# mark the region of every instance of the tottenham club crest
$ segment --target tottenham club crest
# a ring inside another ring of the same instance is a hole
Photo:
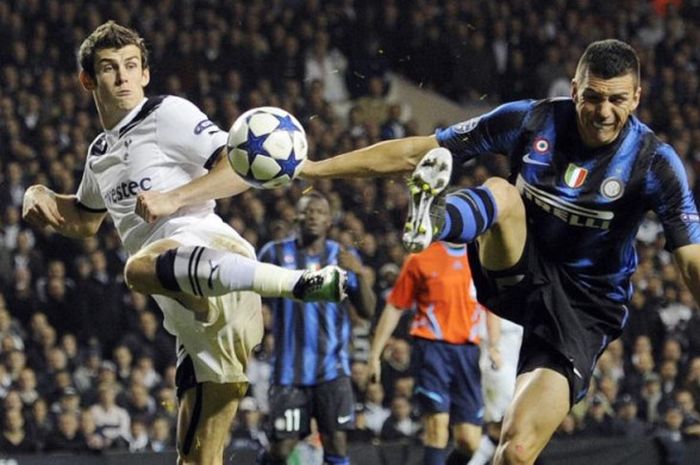
[[[624,185],[620,179],[613,177],[611,177],[604,180],[601,185],[600,191],[603,196],[611,200],[615,200],[620,198],[624,192]]]

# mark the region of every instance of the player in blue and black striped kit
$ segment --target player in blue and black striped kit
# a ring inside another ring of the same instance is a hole
[[[270,393],[272,433],[272,449],[263,459],[264,465],[283,464],[298,440],[309,434],[311,417],[316,419],[324,448],[324,463],[331,465],[345,465],[349,463],[347,456],[346,431],[354,427],[353,395],[350,379],[350,347],[351,327],[348,303],[306,303],[285,299],[270,300],[274,319],[275,358]],[[330,206],[323,195],[313,192],[302,197],[297,206],[299,234],[285,240],[269,242],[259,252],[260,261],[295,269],[319,269],[329,264],[339,265],[349,271],[347,288],[349,300],[362,318],[370,318],[374,313],[377,299],[362,271],[362,265],[356,251],[345,250],[338,242],[326,238],[331,222]]]
[[[433,240],[470,243],[472,265],[479,300],[495,312],[524,326],[524,333],[514,399],[506,415],[494,464],[532,464],[574,403],[585,395],[597,358],[609,342],[620,335],[627,320],[627,304],[631,294],[630,277],[638,264],[633,239],[646,211],[654,210],[663,225],[668,249],[673,252],[685,282],[700,303],[700,220],[682,163],[673,148],[657,139],[650,129],[633,116],[641,95],[638,57],[630,45],[614,39],[591,43],[580,59],[572,85],[572,99],[510,102],[483,116],[437,131],[435,135],[390,141],[305,166],[306,178],[368,176],[406,171],[415,167],[411,188],[413,200],[404,241],[411,249],[422,249]],[[460,190],[444,197],[453,161],[461,163],[483,153],[501,153],[510,157],[510,183],[500,178],[489,178],[482,186]]]

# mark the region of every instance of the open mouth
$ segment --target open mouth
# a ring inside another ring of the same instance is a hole
[[[615,124],[611,123],[606,123],[593,121],[592,125],[596,130],[601,131],[609,130],[613,128]]]

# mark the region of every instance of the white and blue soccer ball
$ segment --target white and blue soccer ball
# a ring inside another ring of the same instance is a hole
[[[307,155],[308,147],[305,131],[297,119],[287,111],[274,107],[258,107],[243,113],[234,123],[229,131],[227,144],[228,158],[232,167],[245,181],[257,188],[269,189],[288,185],[299,173]]]

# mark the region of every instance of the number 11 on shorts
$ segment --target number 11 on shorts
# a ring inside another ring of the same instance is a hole
[[[285,430],[291,432],[300,430],[300,426],[301,412],[299,408],[289,409],[285,410],[284,414],[285,418]]]

